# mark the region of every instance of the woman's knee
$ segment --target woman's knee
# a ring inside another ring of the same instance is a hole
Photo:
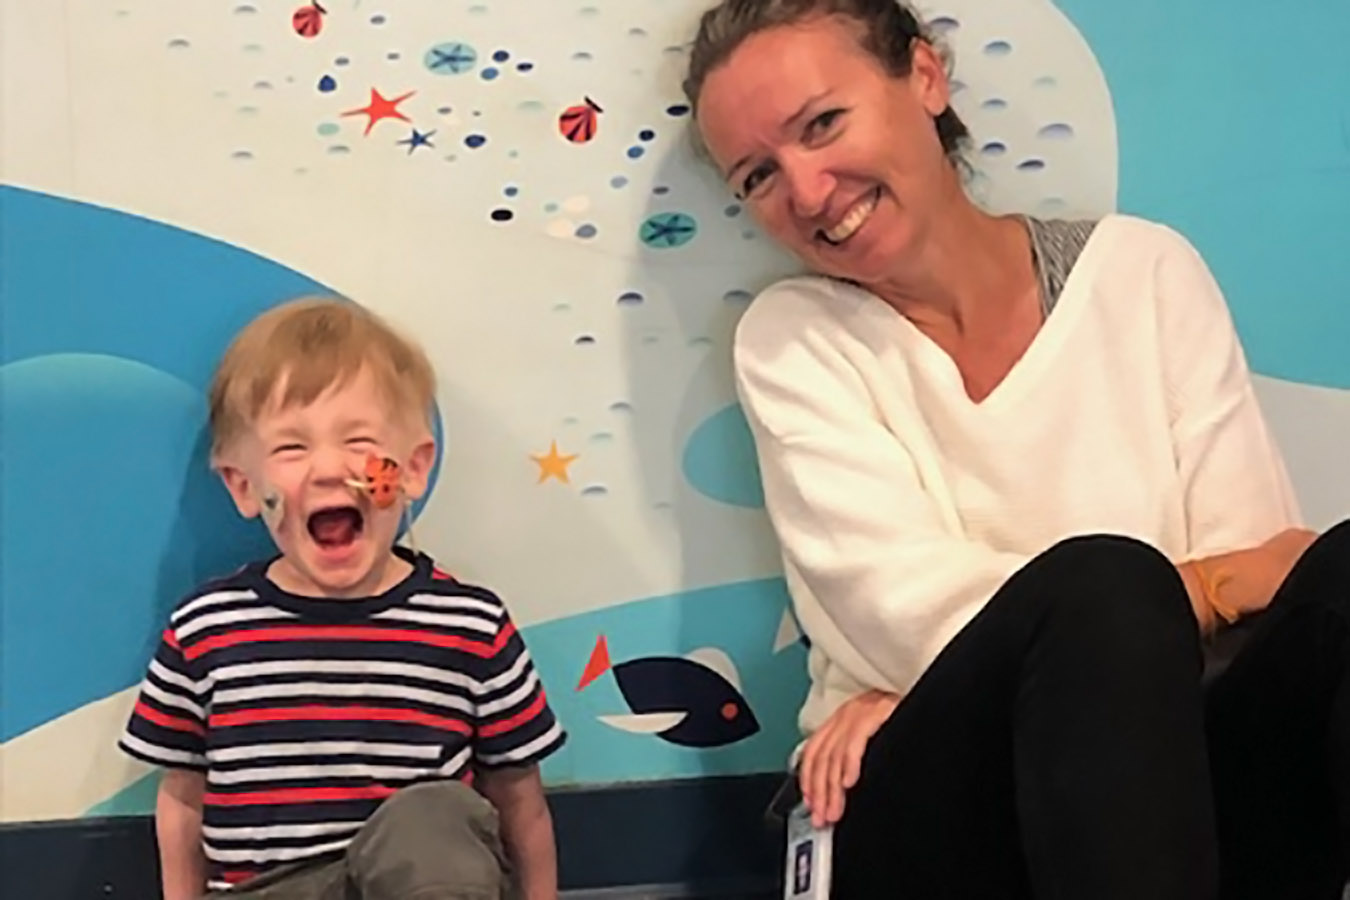
[[[1183,583],[1175,565],[1157,549],[1135,538],[1103,534],[1074,537],[1060,542],[1038,557],[1038,580],[1047,594],[1049,610],[1063,628],[1073,629],[1082,639],[1109,638],[1115,646],[1136,637],[1150,647],[1157,647],[1160,640],[1170,635],[1188,643],[1198,640],[1197,624]]]

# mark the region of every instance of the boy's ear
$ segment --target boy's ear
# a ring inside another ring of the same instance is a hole
[[[420,499],[427,490],[431,469],[435,460],[436,445],[433,437],[427,435],[414,446],[408,457],[402,481],[403,490],[411,500]]]
[[[240,515],[250,519],[258,516],[261,511],[260,500],[250,480],[243,470],[227,462],[217,461],[215,467],[226,487]]]

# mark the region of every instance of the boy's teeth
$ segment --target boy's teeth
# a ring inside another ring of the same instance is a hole
[[[877,200],[876,193],[871,193],[853,207],[838,225],[824,233],[832,243],[839,243],[845,240],[858,230],[874,210]]]

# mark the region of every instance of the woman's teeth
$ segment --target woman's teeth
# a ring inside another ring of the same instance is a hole
[[[840,222],[832,228],[823,232],[825,237],[832,243],[839,244],[851,237],[866,221],[875,209],[879,198],[879,192],[873,191],[853,206]]]

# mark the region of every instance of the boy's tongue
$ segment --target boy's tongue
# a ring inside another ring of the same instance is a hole
[[[312,536],[320,545],[344,545],[354,540],[361,528],[360,513],[355,508],[345,507],[319,511],[310,516],[308,527]]]

